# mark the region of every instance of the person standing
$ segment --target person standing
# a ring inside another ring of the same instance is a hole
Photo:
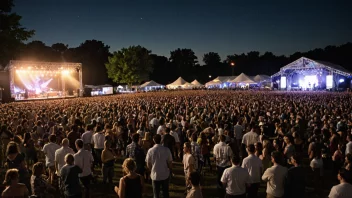
[[[102,155],[101,157],[103,165],[102,167],[103,183],[105,185],[108,179],[109,184],[112,184],[113,180],[114,172],[114,164],[116,157],[114,154],[114,153],[110,147],[111,147],[111,143],[109,141],[105,141],[104,144],[104,150],[102,151]]]
[[[8,169],[6,172],[5,178],[3,183],[6,187],[3,191],[1,195],[2,198],[25,197],[28,197],[29,193],[27,188],[25,184],[19,183],[19,174],[17,169]]]
[[[169,179],[170,173],[172,169],[172,157],[171,153],[169,149],[161,145],[160,146],[161,140],[161,135],[157,134],[158,135],[155,135],[153,139],[155,144],[152,148],[149,149],[147,153],[146,160],[147,167],[151,170],[151,175],[153,190],[154,198],[159,198],[160,191],[160,187],[162,187],[163,194],[163,198],[169,198]]]
[[[254,124],[252,122],[251,127],[251,131],[243,135],[242,142],[242,156],[243,158],[247,156],[246,148],[250,145],[253,144],[253,145],[258,142],[260,141],[259,138],[258,131],[260,131],[260,128]]]
[[[83,133],[81,138],[82,138],[84,145],[84,147],[85,149],[90,151],[92,147],[91,142],[92,144],[92,138],[94,133],[93,132],[93,125],[89,124],[86,128],[86,132]]]
[[[267,182],[267,188],[266,190],[267,196],[265,197],[270,198],[279,198],[283,197],[284,193],[284,183],[287,173],[287,168],[279,164],[282,162],[282,155],[279,151],[275,151],[271,153],[271,158],[273,165],[273,166],[267,169],[264,173],[262,177],[263,181]]]
[[[175,159],[174,153],[174,149],[176,142],[175,143],[175,138],[171,135],[170,134],[170,130],[171,132],[170,128],[165,128],[165,133],[162,137],[162,139],[161,144],[165,147],[169,148],[172,155],[172,158]]]
[[[191,153],[191,144],[189,142],[185,142],[187,143],[184,143],[184,152],[183,161],[182,161],[184,165],[184,169],[186,184],[186,188],[191,187],[191,185],[189,183],[189,177],[192,172],[196,171],[195,166],[195,162],[196,164],[194,157]]]
[[[260,185],[262,172],[263,172],[263,166],[262,162],[258,156],[254,155],[255,151],[255,146],[252,144],[247,147],[247,151],[250,155],[244,159],[243,158],[242,167],[247,169],[250,176],[250,179],[249,183],[250,185],[247,192],[248,192],[247,198],[257,198],[258,196],[258,190]]]
[[[68,154],[74,154],[74,150],[69,147],[69,140],[66,138],[65,137],[62,141],[62,147],[55,151],[55,165],[56,173],[59,177],[61,175],[60,172],[62,167],[66,164],[65,160],[65,156]]]
[[[116,185],[114,189],[119,198],[142,198],[144,193],[145,186],[143,176],[140,175],[135,172],[136,168],[136,164],[133,159],[129,158],[128,158],[124,160],[122,167],[123,171],[126,175],[120,179],[119,186],[118,188]]]
[[[101,126],[98,125],[96,128],[96,132],[92,137],[92,142],[94,149],[94,155],[95,165],[97,165],[102,166],[101,155],[104,148],[105,135],[103,131]]]
[[[136,133],[132,135],[132,143],[127,146],[126,153],[126,157],[128,158],[132,158],[135,162],[137,167],[136,172],[137,173],[143,176],[145,171],[145,157],[146,157],[145,153],[143,149],[138,143],[140,139],[140,135],[137,133]]]
[[[305,171],[303,167],[301,165],[301,158],[298,154],[294,154],[292,155],[291,156],[290,161],[293,166],[292,167],[288,169],[287,175],[285,181],[285,188],[284,192],[285,194],[285,198],[296,198],[296,197],[300,198],[304,198],[305,194],[305,186],[306,188],[305,181],[306,177],[305,176]]]
[[[82,173],[82,169],[76,165],[74,165],[74,156],[70,153],[68,153],[65,157],[65,161],[66,163],[60,170],[62,180],[64,187],[64,193],[66,197],[67,198],[82,198],[82,191],[81,186],[79,180],[79,174]]]
[[[346,146],[345,155],[348,155],[346,154],[352,153],[352,135],[350,134],[348,134],[347,137],[348,144],[347,142]]]
[[[83,148],[84,147],[83,140],[79,139],[75,142],[78,152],[74,155],[74,164],[81,168],[82,169],[82,173],[79,174],[79,178],[85,189],[85,197],[88,198],[90,197],[90,183],[92,179],[92,168],[91,170],[94,160],[92,154],[88,151]]]
[[[249,186],[250,178],[248,171],[244,168],[243,169],[240,165],[241,160],[239,156],[234,156],[232,158],[231,157],[232,167],[225,169],[225,170],[221,178],[221,181],[226,189],[226,193],[225,198],[246,198],[246,187],[248,187]]]
[[[43,148],[43,151],[46,157],[45,162],[46,160],[46,167],[48,168],[49,172],[49,183],[52,184],[53,184],[55,177],[55,153],[60,147],[59,145],[55,143],[56,141],[56,135],[50,135],[49,138],[49,143],[45,144]]]
[[[351,174],[348,170],[344,169],[340,169],[338,176],[337,175],[339,182],[340,180],[340,184],[333,186],[330,192],[328,197],[331,198],[350,198],[352,194],[352,184],[348,183],[348,181],[351,182]]]
[[[222,188],[222,185],[221,178],[225,169],[229,167],[230,167],[231,163],[230,160],[233,154],[231,148],[225,143],[226,139],[226,136],[222,134],[221,136],[220,134],[220,142],[214,146],[214,150],[213,151],[214,155],[214,159],[216,163],[217,169],[217,176],[218,188]]]
[[[236,125],[234,127],[234,136],[236,139],[238,147],[239,146],[241,145],[243,136],[243,130],[244,132],[241,121],[238,121]],[[239,147],[238,149],[240,149]]]
[[[189,177],[189,181],[192,186],[192,187],[188,193],[187,194],[186,198],[203,198],[202,193],[200,186],[200,174],[197,172],[192,172]]]

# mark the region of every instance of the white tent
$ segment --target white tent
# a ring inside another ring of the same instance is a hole
[[[253,77],[253,80],[258,83],[264,82],[268,81],[271,82],[271,77],[266,75],[255,75],[257,76]]]
[[[245,74],[243,73],[242,73],[238,76],[233,80],[232,80],[228,82],[237,83],[241,83],[252,84],[256,83],[255,81]]]
[[[167,85],[167,88],[172,89],[181,88],[185,88],[190,86],[190,83],[186,81],[181,77],[180,77],[172,83]]]
[[[161,87],[165,86],[158,83],[156,83],[156,82],[152,80],[152,81],[145,82],[144,84],[140,85],[140,88],[153,87]]]
[[[195,80],[190,83],[195,87],[198,87],[203,86],[200,82],[195,79]]]
[[[205,85],[206,87],[213,86],[219,86],[224,83],[228,82],[232,82],[230,81],[234,79],[238,76],[218,76],[217,78],[213,79],[213,80],[206,83]]]

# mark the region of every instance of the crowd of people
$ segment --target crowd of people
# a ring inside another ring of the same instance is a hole
[[[199,90],[184,91],[144,93],[61,100],[36,101],[0,104],[0,165],[3,171],[2,178],[4,182],[2,197],[6,198],[15,197],[92,197],[91,187],[93,183],[100,182],[112,187],[119,198],[146,197],[146,183],[152,184],[153,198],[169,198],[170,178],[176,176],[173,168],[174,162],[182,162],[184,170],[184,196],[188,198],[198,198],[207,197],[202,188],[204,174],[217,174],[214,183],[220,195],[229,198],[257,198],[261,183],[266,183],[266,198],[287,198],[304,197],[309,190],[315,197],[325,197],[324,190],[328,185],[330,192],[328,198],[346,198],[352,196],[352,98],[349,93],[307,92],[286,92]],[[114,184],[115,167],[121,157],[123,174],[118,183]],[[334,186],[327,184],[327,178],[333,178],[331,182]]]

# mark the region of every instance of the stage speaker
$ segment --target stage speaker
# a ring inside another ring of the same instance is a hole
[[[80,89],[75,90],[77,91],[77,97],[80,97]]]
[[[84,88],[84,92],[83,96],[86,97],[91,97],[91,95],[92,89],[90,88]]]
[[[73,95],[73,89],[68,89],[68,95],[71,96]]]

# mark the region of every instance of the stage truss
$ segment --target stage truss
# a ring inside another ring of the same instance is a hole
[[[14,97],[15,91],[15,81],[14,83],[16,70],[28,69],[29,68],[33,70],[42,70],[59,72],[62,71],[74,71],[78,72],[79,80],[79,96],[83,96],[83,91],[82,70],[82,64],[80,63],[58,62],[45,62],[25,61],[11,60],[8,65],[5,69],[9,71],[10,84],[10,88],[11,96]]]

